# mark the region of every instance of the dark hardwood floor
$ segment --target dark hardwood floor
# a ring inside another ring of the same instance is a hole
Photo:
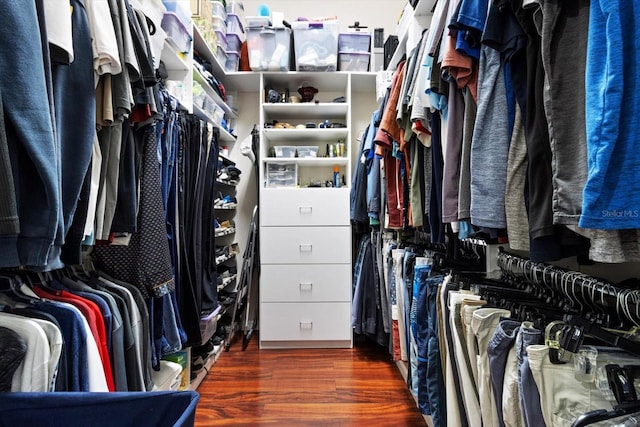
[[[420,413],[396,366],[380,348],[374,345],[358,343],[353,349],[321,349],[259,350],[257,342],[258,338],[254,336],[246,350],[242,352],[242,342],[234,343],[228,352],[223,352],[218,360],[198,389],[200,399],[196,413],[196,427],[232,425],[239,426],[277,425],[282,426],[426,426],[424,419]]]

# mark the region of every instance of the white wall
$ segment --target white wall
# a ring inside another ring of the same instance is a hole
[[[340,22],[341,31],[346,31],[348,26],[359,20],[361,26],[367,26],[372,33],[374,28],[384,28],[384,38],[391,34],[395,34],[398,20],[407,1],[403,0],[271,0],[267,1],[261,0],[243,0],[245,11],[248,16],[257,15],[258,6],[264,4],[268,6],[272,12],[284,12],[284,19],[289,22],[294,21],[299,17],[313,18],[318,17],[337,16]]]

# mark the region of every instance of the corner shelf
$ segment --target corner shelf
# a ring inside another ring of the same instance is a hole
[[[236,142],[237,138],[225,129],[218,123],[213,120],[206,112],[196,105],[194,103],[193,108],[193,113],[200,118],[207,121],[212,124],[219,129],[220,133],[220,137],[221,141],[226,142]]]

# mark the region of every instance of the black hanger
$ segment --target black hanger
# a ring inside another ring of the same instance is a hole
[[[627,415],[631,415],[640,412],[640,401],[635,401],[633,402],[627,402],[622,404],[616,405],[612,411],[608,411],[604,409],[601,409],[588,412],[580,416],[573,422],[572,427],[582,427],[602,421],[613,419]]]

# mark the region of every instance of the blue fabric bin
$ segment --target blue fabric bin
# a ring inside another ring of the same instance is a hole
[[[112,393],[64,392],[38,393],[3,393],[0,397],[0,427],[31,426],[45,427],[49,426],[62,427],[143,427],[194,427],[195,411],[200,396],[194,391],[164,391],[162,392],[116,392]]]

